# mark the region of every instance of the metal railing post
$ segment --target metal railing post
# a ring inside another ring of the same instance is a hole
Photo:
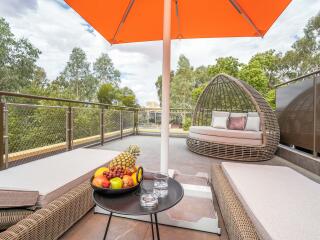
[[[72,150],[73,146],[73,114],[72,107],[69,106],[66,113],[66,145],[67,151],[68,151]]]
[[[4,169],[8,168],[8,120],[7,109],[6,105],[2,100],[0,103],[0,170],[4,170]]]
[[[104,127],[105,129],[104,120],[104,109],[102,106],[100,114],[100,125],[101,141],[101,145],[104,145]]]
[[[317,155],[317,80],[315,75],[313,78],[313,112],[313,156],[316,157],[317,157],[318,153]]]
[[[139,110],[134,110],[134,132],[136,136],[138,134],[138,130],[139,116]]]
[[[123,137],[123,121],[122,110],[120,110],[120,134],[121,140]]]

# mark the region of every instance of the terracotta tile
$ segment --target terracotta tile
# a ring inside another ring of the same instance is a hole
[[[83,218],[61,237],[60,240],[102,240],[107,224],[108,216],[100,214],[93,214],[93,211],[91,211]],[[108,240],[119,240],[124,239],[129,240],[140,240],[144,238],[149,228],[149,224],[139,221],[135,221],[123,218],[116,217],[112,217],[107,237]]]
[[[179,228],[175,227],[172,227],[161,225],[159,227],[159,232],[161,240],[220,240],[219,236],[215,234],[208,233],[186,229]],[[149,228],[145,238],[143,239],[146,240],[151,240],[152,238],[151,228]]]

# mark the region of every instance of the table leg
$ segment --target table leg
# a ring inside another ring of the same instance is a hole
[[[150,215],[151,225],[152,235],[152,239],[154,240],[154,235],[153,222],[153,218],[151,213]]]
[[[153,214],[155,215],[156,231],[157,235],[157,240],[160,240],[159,229],[158,224],[157,213]]]
[[[106,229],[104,235],[103,240],[105,240],[107,235],[111,220],[112,216],[112,212],[110,212],[108,221]]]

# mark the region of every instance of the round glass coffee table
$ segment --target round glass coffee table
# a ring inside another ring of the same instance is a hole
[[[132,192],[121,195],[115,196],[107,196],[102,194],[95,191],[93,193],[93,198],[95,203],[101,208],[110,212],[109,218],[103,239],[105,239],[107,235],[113,213],[124,215],[132,215],[136,216],[141,215],[150,215],[150,220],[152,232],[152,237],[154,240],[154,230],[153,226],[156,225],[156,231],[157,239],[160,240],[157,213],[164,211],[171,208],[181,201],[184,195],[184,191],[180,183],[175,180],[171,178],[168,179],[168,192],[167,196],[158,199],[158,205],[153,208],[146,208],[140,206],[140,196],[143,192],[142,188],[149,189],[153,188],[153,179],[144,179],[142,183],[143,187],[136,190]],[[152,221],[154,216],[154,222]]]

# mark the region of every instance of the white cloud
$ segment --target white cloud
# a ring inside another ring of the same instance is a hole
[[[37,0],[13,0],[7,1],[3,0],[0,4],[0,16],[4,16],[8,15],[13,16],[19,16],[31,10],[36,10],[38,6],[37,4]]]
[[[63,69],[73,47],[80,47],[86,51],[89,61],[93,62],[102,52],[107,52],[113,60],[115,65],[122,73],[122,84],[130,87],[135,91],[141,104],[151,100],[157,100],[156,88],[154,84],[157,78],[161,74],[162,52],[161,42],[135,43],[110,46],[97,31],[89,32],[86,22],[75,12],[66,6],[62,0],[12,0],[10,1],[0,1],[0,14],[10,23],[13,33],[19,37],[26,37],[37,47],[42,51],[38,64],[44,67],[50,79],[54,79]],[[285,51],[289,49],[297,36],[301,36],[305,25],[310,17],[315,15],[320,10],[320,1],[308,0],[293,0],[289,6],[272,27],[263,39],[257,38],[202,39],[186,40],[177,40],[172,42],[172,68],[176,67],[178,56],[183,53],[189,58],[192,65],[196,66],[212,64],[217,57],[234,56],[245,62],[255,53],[273,48],[279,51]]]

